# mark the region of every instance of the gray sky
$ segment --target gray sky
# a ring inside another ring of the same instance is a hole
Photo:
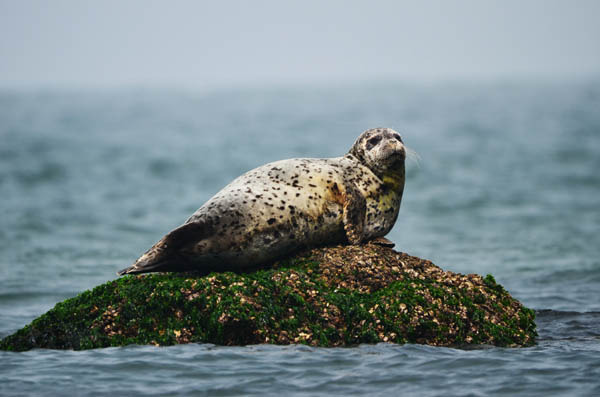
[[[0,0],[0,86],[118,86],[127,85],[196,87],[317,83],[415,79],[422,81],[511,78],[578,79],[600,75],[600,0],[540,1],[352,1],[305,0],[301,1],[124,1],[60,1]]]

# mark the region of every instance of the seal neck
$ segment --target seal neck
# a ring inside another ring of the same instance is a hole
[[[404,164],[399,169],[393,170],[389,170],[385,171],[381,177],[383,182],[384,186],[391,190],[396,191],[403,190],[404,185],[405,181],[405,175]]]
[[[345,157],[353,161],[355,161],[368,168],[383,182],[384,186],[390,190],[394,191],[403,190],[405,179],[405,170],[404,161],[403,161],[395,166],[384,171],[373,169],[367,166],[364,160],[354,149],[345,155]]]

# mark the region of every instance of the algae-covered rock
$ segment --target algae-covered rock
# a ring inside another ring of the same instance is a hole
[[[524,307],[495,282],[492,276],[463,275],[441,270],[431,262],[380,246],[368,244],[363,246],[341,246],[313,249],[265,269],[246,274],[214,273],[207,276],[188,274],[160,274],[129,276],[108,282],[61,303],[22,329],[0,342],[0,349],[21,351],[35,348],[82,349],[133,344],[173,345],[181,343],[202,342],[227,345],[304,343],[315,346],[344,346],[376,342],[417,343],[441,346],[454,346],[466,344],[489,344],[501,346],[525,346],[534,344],[536,334],[533,311]]]

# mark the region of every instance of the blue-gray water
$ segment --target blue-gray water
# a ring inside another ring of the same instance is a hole
[[[191,395],[333,394],[414,395],[600,395],[600,81],[586,83],[526,83],[454,84],[423,86],[395,84],[354,87],[309,87],[301,89],[198,92],[138,90],[106,91],[0,91],[0,338],[9,335],[62,300],[111,279],[166,232],[183,222],[194,210],[237,175],[267,162],[290,157],[330,157],[344,154],[362,130],[376,126],[390,126],[400,131],[408,145],[421,155],[420,163],[409,163],[405,194],[398,222],[389,237],[397,243],[397,249],[429,259],[443,268],[464,273],[493,274],[516,298],[537,311],[538,345],[521,349],[485,348],[471,350],[388,344],[339,349],[278,346],[221,347],[201,344],[169,347],[132,346],[79,352],[42,350],[19,353],[0,352],[0,395],[133,395],[140,394]]]

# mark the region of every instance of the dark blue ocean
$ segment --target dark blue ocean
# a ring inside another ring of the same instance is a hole
[[[133,89],[111,90],[0,90],[0,338],[12,333],[63,300],[112,279],[165,233],[184,222],[191,213],[239,174],[267,162],[294,157],[331,157],[345,154],[361,131],[376,126],[392,127],[402,133],[405,143],[419,154],[420,160],[409,161],[405,193],[398,221],[389,236],[398,250],[429,259],[444,269],[465,273],[492,274],[511,294],[536,311],[539,336],[535,347],[514,349],[487,347],[465,350],[414,345],[383,344],[334,349],[286,346],[223,347],[199,344],[168,347],[138,346],[82,351],[35,350],[23,353],[0,352],[0,396],[32,395],[368,395],[465,396],[512,395],[535,396],[600,396],[600,80],[584,82],[502,82],[417,85],[396,83],[349,86],[199,91]]]

